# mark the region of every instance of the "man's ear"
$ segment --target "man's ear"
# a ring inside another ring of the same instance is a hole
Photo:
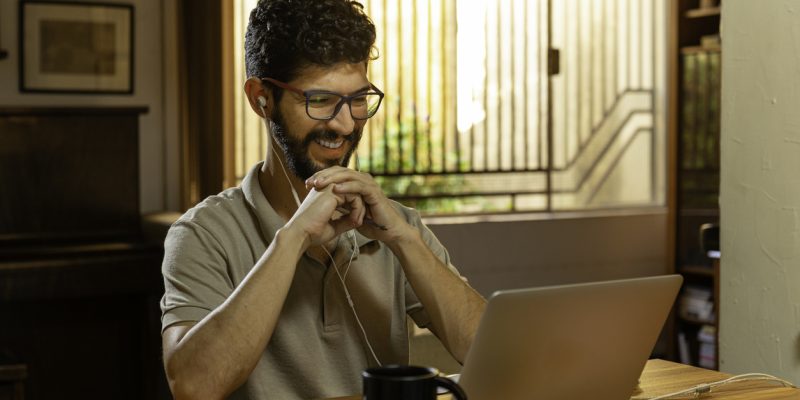
[[[269,118],[274,107],[274,98],[270,90],[266,90],[260,79],[256,77],[250,77],[245,81],[244,90],[250,104],[252,110],[262,117]]]

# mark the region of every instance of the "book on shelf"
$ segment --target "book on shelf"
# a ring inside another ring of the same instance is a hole
[[[680,301],[679,315],[684,319],[713,323],[715,319],[713,298],[711,288],[707,287],[687,285],[683,290],[681,294]]]
[[[698,366],[703,368],[712,369],[716,368],[716,349],[714,344],[701,342],[699,348]]]
[[[680,363],[689,365],[690,363],[691,365],[689,346],[686,336],[683,332],[678,332],[678,341],[679,355]]]
[[[699,344],[698,364],[700,367],[712,369],[716,367],[717,354],[716,353],[716,343],[717,339],[716,334],[717,328],[712,325],[703,325],[698,332],[697,337]]]
[[[697,338],[699,342],[714,344],[716,343],[716,326],[706,324],[702,326],[702,327],[698,332]]]

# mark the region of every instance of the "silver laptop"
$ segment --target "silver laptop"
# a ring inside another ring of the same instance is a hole
[[[680,275],[663,276],[495,292],[490,299],[463,367],[459,381],[471,400],[557,400],[561,399],[626,400],[633,394],[642,370],[655,344],[682,282]]]

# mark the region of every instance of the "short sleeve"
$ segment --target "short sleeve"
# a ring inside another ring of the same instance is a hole
[[[165,241],[165,252],[162,268],[162,273],[164,278],[165,292],[160,304],[162,313],[162,331],[171,325],[182,322],[196,322],[201,320],[224,301],[233,292],[234,286],[227,272],[226,256],[220,242],[207,230],[193,221],[179,220],[170,229]]]

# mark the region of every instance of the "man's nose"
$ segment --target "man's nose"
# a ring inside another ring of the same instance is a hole
[[[350,135],[354,131],[356,122],[352,117],[350,105],[345,102],[341,107],[335,117],[327,122],[330,128],[330,129],[344,136]]]

